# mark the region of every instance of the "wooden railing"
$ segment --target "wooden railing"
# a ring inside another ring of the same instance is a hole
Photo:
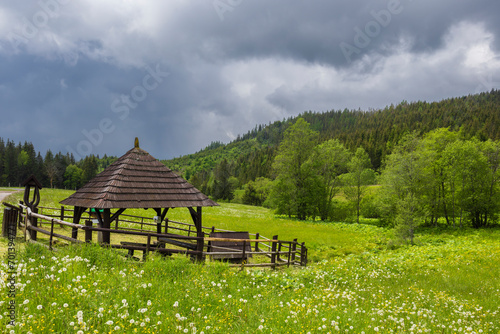
[[[133,215],[122,213],[114,222],[114,229],[119,229],[118,226],[124,223],[134,226],[140,226],[140,228],[132,227],[120,226],[120,229],[125,230],[138,231],[145,231],[149,227],[153,227],[153,231],[157,229],[157,224],[153,218]],[[38,213],[50,217],[57,218],[61,220],[73,218],[73,210],[62,206],[57,208],[38,206]],[[165,233],[170,229],[186,233],[188,236],[192,234],[196,235],[196,229],[194,224],[185,223],[166,219],[161,222],[161,226]],[[214,227],[201,227],[205,231],[226,231],[221,229],[217,229]],[[89,211],[85,211],[88,215],[88,219],[94,219],[91,216]],[[204,235],[208,236],[211,232],[204,232]],[[49,214],[44,212],[49,211]],[[70,213],[70,216],[65,214]]]
[[[197,259],[211,258],[215,256],[226,256],[235,257],[243,261],[239,264],[230,264],[235,267],[272,267],[296,265],[305,266],[307,262],[307,249],[303,243],[298,243],[296,239],[292,241],[284,241],[275,236],[271,239],[263,237],[259,233],[249,234],[255,238],[245,239],[213,238],[207,237],[208,233],[204,232],[203,238],[190,235],[197,232],[193,224],[164,220],[164,227],[165,233],[160,233],[144,230],[143,226],[152,226],[156,228],[157,224],[148,222],[151,218],[128,215],[121,215],[130,218],[141,219],[141,221],[133,221],[121,218],[119,222],[126,222],[136,224],[141,224],[141,229],[132,228],[118,229],[118,225],[110,229],[93,226],[92,221],[88,220],[84,224],[75,224],[65,221],[64,218],[73,218],[64,214],[74,211],[62,207],[59,213],[55,208],[38,207],[39,213],[34,212],[28,207],[21,204],[17,207],[7,204],[19,210],[19,224],[23,231],[27,241],[40,243],[37,236],[40,233],[48,236],[48,243],[41,243],[52,250],[56,239],[60,239],[74,243],[93,242],[95,233],[109,233],[113,235],[123,235],[143,237],[147,240],[143,243],[123,241],[118,244],[99,244],[109,247],[119,249],[125,249],[129,251],[128,255],[133,256],[134,251],[143,251],[143,260],[152,252],[157,252],[166,255],[170,255],[178,253],[185,254]],[[84,231],[84,241],[54,231],[56,226],[75,228]],[[215,251],[211,244],[218,241],[238,243],[242,247],[234,248],[217,246]],[[212,227],[202,227],[205,231],[232,232]],[[255,255],[260,256],[258,261],[250,263],[249,258]],[[168,233],[171,229],[184,232],[188,235]],[[52,210],[52,214],[41,214],[45,210]],[[45,224],[50,225],[50,230],[43,228]],[[172,245],[177,248],[167,248],[167,245]],[[266,257],[271,262],[263,262]],[[201,248],[196,245],[204,244]],[[170,225],[175,224],[182,227]]]

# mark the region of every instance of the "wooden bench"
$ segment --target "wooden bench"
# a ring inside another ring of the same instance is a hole
[[[197,245],[195,244],[181,241],[163,237],[159,237],[161,238],[158,238],[158,243],[163,245],[166,243],[191,250],[195,250],[197,249]]]
[[[208,248],[208,253],[227,253],[225,254],[215,254],[211,255],[212,259],[221,260],[228,260],[232,262],[241,262],[246,260],[253,255],[249,254],[243,254],[244,241],[209,241]],[[214,232],[210,233],[210,238],[240,239],[246,240],[250,239],[249,232]],[[245,242],[245,253],[252,251],[250,242]]]

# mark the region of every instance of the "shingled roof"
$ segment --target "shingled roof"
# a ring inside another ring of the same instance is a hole
[[[60,202],[61,204],[88,208],[108,209],[115,208],[163,208],[217,206],[218,204],[210,199],[181,177],[177,175],[143,149],[139,148],[137,139],[136,146],[125,154],[72,195]]]

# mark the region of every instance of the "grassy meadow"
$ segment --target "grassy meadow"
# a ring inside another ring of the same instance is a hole
[[[393,247],[391,230],[372,225],[339,223],[303,222],[274,216],[268,209],[235,204],[222,204],[218,207],[203,209],[203,225],[225,229],[257,232],[267,237],[277,235],[284,240],[297,239],[308,247],[310,264],[306,268],[266,269],[233,269],[223,263],[209,262],[202,265],[192,264],[186,257],[166,258],[152,255],[145,263],[127,259],[115,251],[93,245],[60,247],[56,253],[37,245],[23,243],[22,238],[16,239],[16,298],[9,295],[9,269],[6,255],[7,239],[0,240],[2,259],[0,267],[0,328],[6,333],[338,333],[500,333],[500,229],[482,230],[422,229],[417,233],[418,245]],[[55,206],[72,192],[43,189],[41,206]],[[190,218],[187,209],[174,209],[167,214],[170,219],[189,222]],[[17,323],[10,327],[8,307],[14,301]],[[129,210],[125,213],[154,216],[154,211]],[[23,195],[18,192],[7,201],[15,204]]]

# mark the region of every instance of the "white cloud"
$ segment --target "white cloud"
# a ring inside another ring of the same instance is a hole
[[[269,119],[275,119],[309,110],[324,111],[333,109],[383,107],[388,104],[397,103],[403,100],[435,100],[443,96],[454,96],[473,92],[479,82],[478,77],[491,72],[500,77],[499,57],[492,49],[493,35],[481,24],[462,22],[450,28],[449,33],[445,36],[442,48],[419,54],[411,52],[411,40],[401,39],[399,45],[394,47],[393,53],[385,58],[377,54],[367,55],[347,69],[338,69],[334,67],[273,58],[236,61],[223,66],[222,76],[228,83],[246,115],[256,123]]]

